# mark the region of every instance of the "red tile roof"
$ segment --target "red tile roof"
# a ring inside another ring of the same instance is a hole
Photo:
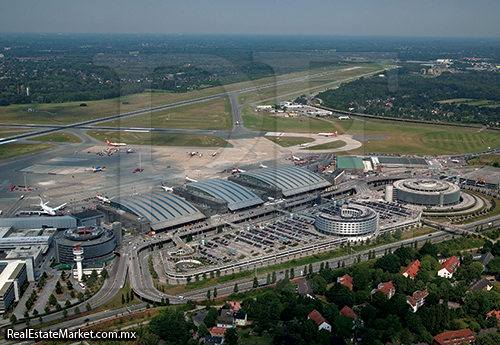
[[[357,315],[353,310],[346,305],[345,307],[340,310],[340,312],[342,315],[350,317],[354,319],[357,319],[358,316]]]
[[[442,265],[439,270],[445,269],[451,274],[453,274],[458,266],[458,265],[460,262],[458,258],[454,256],[449,259],[445,261]]]
[[[487,318],[488,318],[494,315],[497,319],[500,319],[500,311],[497,311],[493,310],[491,311],[487,314]]]
[[[423,291],[415,291],[412,296],[413,297],[408,298],[408,301],[414,308],[419,302],[423,303],[423,301],[429,294],[427,290],[427,289]]]
[[[405,276],[412,279],[416,276],[419,270],[420,266],[420,261],[418,260],[414,260],[416,261],[411,262],[402,273]]]
[[[388,282],[379,284],[377,289],[372,290],[372,294],[378,291],[380,291],[387,295],[391,292],[391,290],[395,289],[394,285],[393,285],[392,281],[390,281]]]
[[[215,334],[225,334],[225,333],[227,329],[222,327],[213,327],[210,332],[212,335]]]
[[[474,340],[475,336],[473,332],[469,329],[460,330],[456,331],[442,333],[434,336],[434,344],[442,345],[449,344],[460,344],[463,342],[469,343],[470,340]]]
[[[229,301],[228,304],[230,305],[230,309],[235,311],[238,312],[241,308],[241,303],[239,302],[233,302]]]
[[[308,313],[308,317],[314,321],[318,326],[322,326],[320,325],[324,323],[330,324],[329,323],[315,308],[309,315]]]
[[[347,274],[346,274],[343,276],[338,278],[338,283],[342,283],[340,284],[347,286],[352,292],[353,288],[353,278],[351,277]]]

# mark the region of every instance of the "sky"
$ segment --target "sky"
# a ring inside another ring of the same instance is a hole
[[[0,33],[121,33],[190,34],[258,34],[281,35],[341,35],[364,36],[421,36],[450,37],[500,37],[500,22],[497,17],[500,12],[500,0],[341,0],[315,0],[309,1],[287,0],[254,0],[250,1],[232,0],[137,0],[46,0],[42,1],[24,0],[4,0],[0,14]]]

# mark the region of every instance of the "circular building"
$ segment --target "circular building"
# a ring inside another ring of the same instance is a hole
[[[348,237],[356,240],[370,237],[378,232],[379,222],[379,216],[375,211],[365,206],[354,204],[347,205],[337,206],[334,209],[326,210],[316,216],[315,226],[318,231],[324,234],[342,237]]]
[[[419,205],[428,206],[440,206],[457,204],[460,200],[460,190],[459,186],[446,181],[431,179],[415,179],[407,179],[394,182],[394,187],[397,192],[397,199],[402,202]]]
[[[74,259],[73,250],[76,245],[80,245],[83,250],[83,263],[94,263],[104,261],[111,258],[114,254],[114,250],[116,247],[116,238],[114,234],[111,230],[96,226],[82,226],[64,231],[62,237],[61,235],[57,242],[57,254],[60,263],[69,264],[74,264]]]

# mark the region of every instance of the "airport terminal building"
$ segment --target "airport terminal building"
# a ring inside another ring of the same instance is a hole
[[[379,214],[370,208],[356,204],[345,204],[341,206],[335,206],[332,208],[326,208],[322,210],[322,212],[316,215],[315,224],[315,228],[321,233],[334,236],[348,238],[355,240],[364,239],[378,234],[379,226]]]
[[[66,230],[62,234],[56,241],[56,260],[61,263],[68,264],[74,264],[73,248],[79,243],[83,249],[84,263],[95,263],[105,261],[111,259],[114,255],[114,251],[116,247],[116,237],[112,230],[107,229],[95,226],[88,226],[86,227],[79,227]]]
[[[396,196],[398,201],[411,204],[426,206],[438,206],[453,205],[460,202],[460,187],[457,185],[444,180],[426,179],[418,179],[415,178],[396,181],[393,183]]]

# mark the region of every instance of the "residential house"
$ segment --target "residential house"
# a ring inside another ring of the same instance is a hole
[[[407,299],[407,302],[411,307],[414,313],[422,306],[423,306],[425,302],[425,299],[429,294],[426,288],[424,291],[415,291],[412,296]]]
[[[315,309],[309,314],[308,315],[308,319],[312,319],[318,326],[318,330],[325,329],[331,332],[332,327],[331,326],[327,320]]]
[[[403,276],[407,278],[414,279],[418,272],[420,268],[420,262],[419,260],[415,260],[408,265],[402,273]]]
[[[351,318],[355,320],[356,318],[357,320],[358,316],[351,308],[346,305],[340,310],[340,314]]]
[[[452,278],[456,270],[460,263],[459,259],[454,256],[444,262],[438,271],[437,275],[441,277],[448,278],[448,279]]]
[[[484,267],[486,271],[488,271],[486,267],[487,265],[494,257],[490,252],[486,252],[488,253],[483,254],[478,260]]]
[[[241,308],[241,303],[239,302],[232,302],[230,301],[226,303],[230,304],[229,305],[231,310],[235,311],[233,312],[238,312]]]
[[[464,343],[469,344],[475,344],[475,334],[469,329],[463,329],[465,330],[460,330],[449,332],[442,333],[435,336],[434,337],[433,345],[460,345]]]
[[[378,291],[380,291],[384,293],[387,297],[389,299],[391,299],[393,295],[394,295],[396,290],[391,280],[390,282],[380,283],[377,288],[372,290],[371,292],[371,296],[372,295]]]
[[[221,337],[223,338],[225,333],[227,329],[226,328],[218,327],[213,327],[210,331],[210,335],[213,337]]]
[[[339,277],[337,278],[337,282],[348,287],[352,292],[353,288],[353,278],[351,277],[347,274],[343,275],[345,276]]]
[[[247,322],[247,314],[246,314],[242,312],[236,312],[233,314],[236,326],[245,326]]]
[[[483,277],[470,285],[468,291],[472,292],[474,291],[485,290],[489,292],[490,291],[493,289],[493,285],[485,278]]]
[[[307,279],[302,279],[298,281],[297,285],[297,289],[298,293],[302,296],[305,296],[310,298],[314,298],[314,295],[311,284]]]
[[[226,328],[232,328],[236,327],[233,315],[233,311],[229,309],[221,309],[220,312],[220,316],[217,317],[216,323],[217,327]]]
[[[223,344],[224,342],[224,338],[222,337],[216,337],[208,336],[209,335],[205,336],[205,345],[214,345]]]

